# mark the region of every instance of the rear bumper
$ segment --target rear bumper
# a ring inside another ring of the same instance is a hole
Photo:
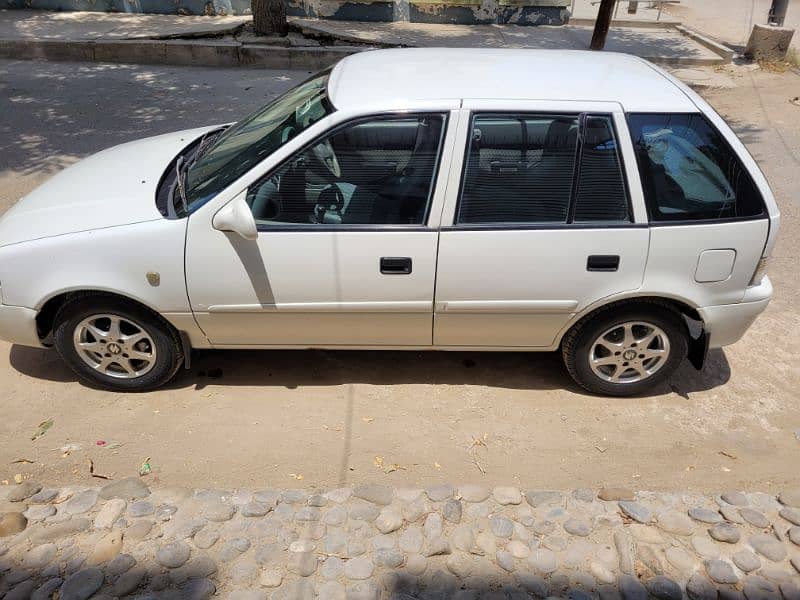
[[[37,347],[43,347],[37,332],[36,317],[36,311],[28,308],[15,306],[9,306],[0,304],[0,338],[14,344]]]
[[[772,296],[772,285],[768,277],[764,277],[760,285],[748,288],[744,296],[744,301],[740,303],[699,308],[698,312],[703,319],[705,331],[710,335],[709,348],[717,348],[735,343],[740,339],[755,320],[766,308]]]

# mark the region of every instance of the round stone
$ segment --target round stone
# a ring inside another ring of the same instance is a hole
[[[189,558],[191,552],[189,546],[184,541],[174,541],[163,546],[159,549],[156,555],[156,561],[162,566],[170,568],[176,568],[182,566]]]
[[[402,566],[404,559],[404,553],[396,549],[382,549],[374,552],[374,562],[379,566],[390,568],[396,568]]]
[[[468,484],[460,487],[458,493],[463,501],[471,503],[479,503],[485,501],[489,496],[491,492],[487,487],[479,485]]]
[[[794,526],[788,530],[788,536],[790,541],[796,545],[800,546],[800,526]]]
[[[585,537],[591,533],[591,524],[587,521],[583,519],[571,518],[566,521],[563,525],[564,530],[569,533],[576,536]]]
[[[20,512],[11,512],[0,515],[0,538],[10,536],[24,531],[27,526],[27,518]]]
[[[725,520],[734,523],[740,524],[744,524],[745,520],[741,516],[738,509],[734,506],[720,506],[720,512]]]
[[[729,504],[737,506],[745,506],[749,503],[745,494],[739,491],[731,491],[731,492],[722,493],[721,497],[723,501]]]
[[[82,514],[94,507],[98,500],[98,492],[95,490],[86,490],[77,494],[71,498],[63,505],[63,509],[66,513],[74,515],[78,514]]]
[[[718,558],[720,554],[719,547],[711,540],[705,537],[697,536],[691,537],[691,542],[694,549],[701,557],[708,558]]]
[[[688,515],[692,518],[703,523],[714,524],[724,521],[722,517],[718,511],[700,507],[696,507],[688,510]]]
[[[439,484],[437,485],[431,486],[425,489],[425,492],[429,499],[435,502],[443,502],[453,497],[455,491],[452,485],[448,484]]]
[[[345,600],[346,598],[345,586],[336,581],[328,581],[320,585],[317,596],[319,600]]]
[[[623,514],[637,522],[645,524],[650,523],[652,519],[652,514],[650,510],[644,506],[636,502],[628,501],[619,501],[618,505]]]
[[[747,600],[780,600],[781,598],[778,587],[763,577],[751,575],[745,579],[743,589],[744,595]]]
[[[120,498],[126,500],[134,500],[144,498],[150,495],[150,490],[146,484],[138,477],[130,477],[119,480],[113,481],[105,485],[100,491],[100,497],[106,500],[116,498]]]
[[[731,523],[723,522],[715,525],[708,530],[711,537],[718,541],[733,544],[737,543],[740,539],[741,535],[739,529]]]
[[[459,500],[451,499],[444,504],[442,511],[443,518],[447,521],[453,523],[460,523],[462,516],[462,505]]]
[[[745,507],[738,510],[741,516],[745,521],[758,528],[766,528],[770,526],[770,521],[760,512],[754,509]]]
[[[103,564],[108,562],[117,556],[122,548],[122,531],[116,530],[106,535],[95,543],[86,561],[87,566],[94,566]]]
[[[205,504],[202,509],[202,513],[205,518],[211,521],[218,522],[228,521],[232,518],[236,511],[235,506],[219,501],[212,500],[206,503]]]
[[[443,521],[441,516],[437,513],[432,513],[427,516],[423,525],[423,531],[426,538],[436,538],[441,537],[443,530]]]
[[[543,548],[539,548],[532,550],[528,558],[528,562],[531,567],[538,572],[545,574],[554,572],[558,567],[558,559],[555,553],[550,550]]]
[[[665,555],[668,562],[675,568],[677,572],[683,575],[689,575],[695,571],[697,564],[696,559],[690,554],[681,548],[677,547],[671,547],[666,550]]]
[[[529,573],[517,572],[515,578],[520,587],[530,593],[539,598],[544,598],[548,596],[549,591],[547,583],[544,578]]]
[[[510,538],[512,535],[514,530],[512,521],[504,517],[498,516],[492,516],[489,521],[490,529],[495,536],[502,538]]]
[[[140,540],[145,538],[150,532],[154,524],[152,520],[142,519],[134,522],[127,528],[125,537],[129,540]]]
[[[659,528],[669,533],[686,536],[692,535],[694,531],[694,522],[685,514],[674,511],[666,511],[657,515],[657,524]]]
[[[387,486],[376,484],[357,485],[353,490],[353,495],[357,497],[372,503],[382,505],[389,505],[392,501],[394,497],[393,489]]]
[[[714,585],[705,577],[699,572],[692,575],[686,585],[687,596],[692,600],[717,600],[717,591]]]
[[[117,576],[121,575],[134,567],[136,563],[136,559],[129,554],[120,554],[107,564],[105,570],[107,575],[113,576]]]
[[[717,559],[710,559],[705,562],[706,571],[710,578],[714,581],[721,584],[734,584],[738,582],[738,577],[735,573],[733,567],[727,562]]]
[[[243,505],[241,509],[241,514],[245,517],[261,517],[266,515],[271,510],[271,506],[262,502],[252,501]]]
[[[508,572],[513,572],[515,569],[515,561],[514,557],[510,552],[506,551],[498,551],[496,554],[496,561],[498,565],[503,569]]]
[[[86,600],[90,597],[102,586],[104,579],[103,573],[100,569],[95,567],[78,571],[67,577],[60,589],[59,594],[59,600]]]
[[[205,578],[188,580],[184,586],[182,586],[180,598],[187,600],[207,600],[216,594],[216,587],[213,582]]]
[[[374,522],[376,528],[382,533],[387,534],[398,530],[403,524],[403,517],[401,512],[398,508],[391,506],[387,506],[380,510],[380,513]]]
[[[322,577],[329,580],[334,580],[339,578],[344,573],[344,561],[338,557],[330,556],[322,564],[320,571]]]
[[[658,575],[647,581],[645,585],[650,594],[660,600],[681,600],[683,595],[681,588],[674,580],[662,575]]]
[[[105,503],[96,516],[94,523],[94,527],[97,529],[110,529],[119,518],[127,506],[127,502],[122,499],[116,498],[110,500]]]
[[[298,510],[295,514],[295,520],[302,522],[315,522],[320,520],[321,516],[321,512],[319,508],[311,506],[304,506]]]
[[[596,579],[602,583],[608,584],[612,584],[616,582],[616,576],[611,570],[599,561],[592,561],[590,564],[590,572]]]
[[[346,578],[352,580],[363,580],[368,579],[372,576],[374,569],[374,564],[370,559],[362,556],[348,560],[345,564],[344,573]]]
[[[787,556],[787,551],[784,545],[773,536],[766,534],[757,534],[749,538],[749,542],[751,546],[758,553],[770,560],[777,562],[784,560]]]
[[[732,559],[735,565],[745,573],[757,570],[761,567],[761,562],[758,557],[747,549],[738,551],[732,555]]]
[[[131,503],[128,507],[128,515],[133,518],[138,518],[154,514],[155,508],[151,502],[142,500]]]
[[[468,577],[472,572],[474,567],[474,563],[471,556],[462,552],[458,552],[449,556],[445,563],[449,571],[462,580]]]
[[[492,496],[497,503],[503,505],[519,505],[522,501],[522,494],[518,488],[507,486],[498,486],[493,489]]]
[[[307,492],[301,489],[291,489],[281,492],[281,502],[288,504],[302,504],[307,502],[308,498]]]
[[[47,504],[43,504],[41,505],[35,505],[29,506],[27,510],[23,514],[29,520],[27,521],[36,522],[41,521],[56,514],[56,510],[54,506]]]
[[[784,507],[780,509],[779,514],[782,518],[788,521],[794,525],[800,525],[800,511],[792,508]]]
[[[242,537],[234,537],[227,541],[222,547],[219,558],[222,562],[229,562],[236,559],[250,548],[251,544],[249,539]],[[292,550],[292,545],[289,549],[291,556]]]
[[[391,535],[385,534],[379,534],[372,539],[372,544],[373,550],[382,550],[393,549],[396,547],[397,541],[395,537]]]
[[[51,600],[59,589],[63,583],[63,579],[59,577],[51,579],[36,589],[36,591],[30,596],[30,600]]]
[[[52,543],[38,545],[28,551],[23,559],[22,566],[27,569],[40,570],[47,566],[56,557],[58,550],[57,546]]]
[[[422,530],[416,526],[410,526],[401,534],[398,542],[401,550],[408,553],[420,553],[423,543],[423,539]]]
[[[522,559],[526,559],[530,554],[530,547],[518,540],[511,540],[506,545],[506,550],[515,558]]]
[[[9,491],[5,499],[10,502],[21,502],[38,493],[42,488],[42,486],[36,483],[29,481],[23,481],[23,482],[12,487]]]
[[[350,507],[349,512],[350,519],[369,522],[373,522],[380,515],[380,509],[373,503],[365,501],[358,502],[353,502]]]
[[[618,584],[621,597],[625,600],[648,600],[648,591],[645,587],[636,577],[627,574],[621,576]]]
[[[281,493],[275,490],[262,490],[253,493],[253,501],[254,501],[268,505],[272,510],[276,507],[281,498]],[[348,498],[350,491],[348,488]]]
[[[59,490],[55,489],[43,489],[38,492],[29,498],[27,500],[29,504],[44,504],[49,503],[59,496]]]
[[[287,567],[289,571],[303,577],[307,577],[315,573],[317,568],[317,559],[313,552],[290,552]]]
[[[417,576],[421,575],[427,570],[427,558],[419,554],[412,554],[408,556],[406,563],[406,570],[411,574]]]
[[[372,582],[361,581],[353,584],[349,584],[346,589],[346,596],[347,600],[379,600],[380,594],[380,590],[376,584]]]

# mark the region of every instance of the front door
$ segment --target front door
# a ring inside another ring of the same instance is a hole
[[[462,134],[458,142],[465,147],[462,186],[449,198],[440,240],[435,308],[434,344],[441,346],[486,347],[551,347],[558,334],[576,313],[604,297],[641,287],[647,256],[649,234],[642,209],[635,215],[631,196],[638,187],[627,185],[622,158],[633,150],[620,141],[627,132],[619,104],[527,103],[522,106],[469,103],[471,115],[462,117]]]
[[[190,218],[186,254],[187,290],[199,324],[214,346],[395,346],[429,346],[432,342],[432,314],[439,218],[443,196],[447,167],[441,165],[449,113],[443,112],[379,116],[349,122],[336,127],[290,157],[247,189],[247,201],[258,224],[258,240],[250,241],[211,228],[206,220]]]

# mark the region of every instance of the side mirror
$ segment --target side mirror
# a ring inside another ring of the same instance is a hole
[[[246,201],[247,189],[219,210],[214,216],[212,220],[212,225],[216,230],[235,233],[247,240],[257,240],[258,234],[256,223],[250,208]]]

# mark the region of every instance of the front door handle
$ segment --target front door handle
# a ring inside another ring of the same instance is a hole
[[[390,275],[403,274],[410,274],[412,271],[412,259],[408,257],[380,257],[380,273]]]
[[[618,270],[620,261],[620,255],[592,255],[587,258],[587,271],[604,272],[613,272]]]

